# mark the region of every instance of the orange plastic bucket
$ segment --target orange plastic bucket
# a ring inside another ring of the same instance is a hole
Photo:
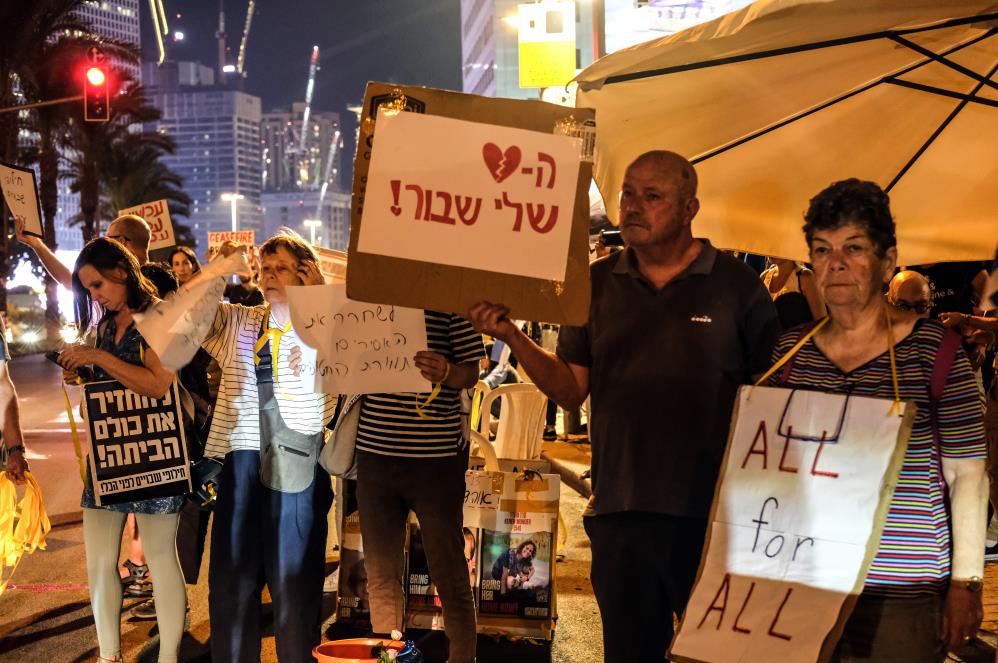
[[[382,648],[400,651],[406,646],[400,641],[372,638],[358,638],[327,642],[321,644],[313,650],[313,655],[319,663],[377,663],[379,653]]]

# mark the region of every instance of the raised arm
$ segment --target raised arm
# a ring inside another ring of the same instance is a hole
[[[18,240],[32,249],[52,278],[67,289],[72,289],[72,274],[70,269],[59,261],[57,257],[40,238],[23,234],[24,221],[19,219],[15,223],[15,231]]]
[[[538,346],[508,319],[509,308],[484,301],[469,310],[468,319],[477,331],[487,334],[506,343],[515,357],[541,391],[565,409],[577,408],[586,401],[589,391],[589,368],[567,362]]]

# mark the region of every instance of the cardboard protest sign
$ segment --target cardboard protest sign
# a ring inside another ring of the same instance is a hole
[[[115,380],[84,384],[82,389],[91,446],[89,462],[97,505],[115,504],[153,498],[182,495],[191,491],[188,453],[177,384],[173,384],[164,398],[156,399],[139,395]]]
[[[915,406],[904,403],[902,417],[891,413],[891,400],[762,387],[743,387],[739,392],[727,452],[715,496],[707,542],[697,581],[670,652],[671,660],[720,663],[769,660],[784,663],[810,663],[827,660],[839,638],[874,556],[907,446]]]
[[[176,243],[172,220],[170,216],[168,202],[165,198],[152,202],[142,204],[118,211],[119,216],[129,214],[136,215],[142,218],[149,224],[151,233],[149,251],[173,247]]]
[[[355,165],[348,281],[348,296],[356,300],[465,314],[471,306],[483,300],[506,303],[515,318],[581,325],[587,319],[590,295],[588,263],[588,194],[594,114],[590,109],[573,109],[541,102],[488,98],[438,90],[370,83],[367,89]],[[378,114],[383,105],[401,113]]]
[[[319,265],[321,274],[324,276],[328,283],[346,283],[347,261],[347,255],[342,252],[322,247],[314,247],[319,257]]]
[[[0,162],[0,187],[7,205],[15,219],[23,220],[24,224],[24,233],[41,238],[43,234],[38,200],[37,187],[34,170]]]
[[[241,252],[235,252],[226,257],[218,257],[204,267],[197,276],[165,299],[149,306],[145,312],[133,314],[137,328],[151,348],[156,352],[164,368],[175,372],[191,361],[207,336],[223,296],[225,285],[223,277],[249,270],[245,255]]]
[[[580,139],[416,113],[390,111],[382,107],[377,118],[378,136],[369,171],[367,192],[357,250],[361,252],[556,281],[564,281],[579,165]],[[452,149],[439,149],[451,140]]]
[[[251,230],[243,230],[239,231],[229,231],[207,232],[208,249],[219,247],[227,241],[231,241],[239,245],[255,246],[255,231]]]
[[[414,353],[428,348],[424,314],[422,310],[356,302],[348,299],[345,283],[311,286],[299,286],[287,288],[293,326],[301,341],[316,351],[314,362],[308,362],[303,354],[303,370],[315,376],[314,390],[319,393],[344,394],[414,392],[429,392],[432,386],[420,373],[413,361]]]

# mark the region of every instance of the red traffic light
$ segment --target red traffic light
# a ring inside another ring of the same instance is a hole
[[[103,65],[91,64],[84,69],[83,91],[84,107],[84,120],[90,122],[106,122],[110,120],[110,87],[107,67]]]
[[[104,71],[99,67],[93,66],[87,69],[86,74],[87,82],[93,86],[103,86],[106,82],[106,76]]]

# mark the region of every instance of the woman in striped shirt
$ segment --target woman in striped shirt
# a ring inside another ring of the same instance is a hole
[[[885,306],[881,290],[895,272],[897,257],[895,230],[887,195],[875,184],[853,179],[835,183],[811,200],[804,229],[818,285],[829,309],[828,319],[811,328],[797,328],[782,335],[773,359],[783,357],[806,334],[813,333],[783,370],[776,372],[769,383],[795,388],[915,401],[917,412],[908,447],[875,558],[870,566],[864,587],[832,659],[837,662],[874,661],[881,663],[938,663],[946,658],[946,651],[973,639],[982,618],[981,598],[987,490],[982,412],[972,369],[962,349],[956,347],[940,398],[934,404],[929,394],[934,364],[946,331],[942,324]],[[887,343],[893,343],[897,377],[896,395]]]

